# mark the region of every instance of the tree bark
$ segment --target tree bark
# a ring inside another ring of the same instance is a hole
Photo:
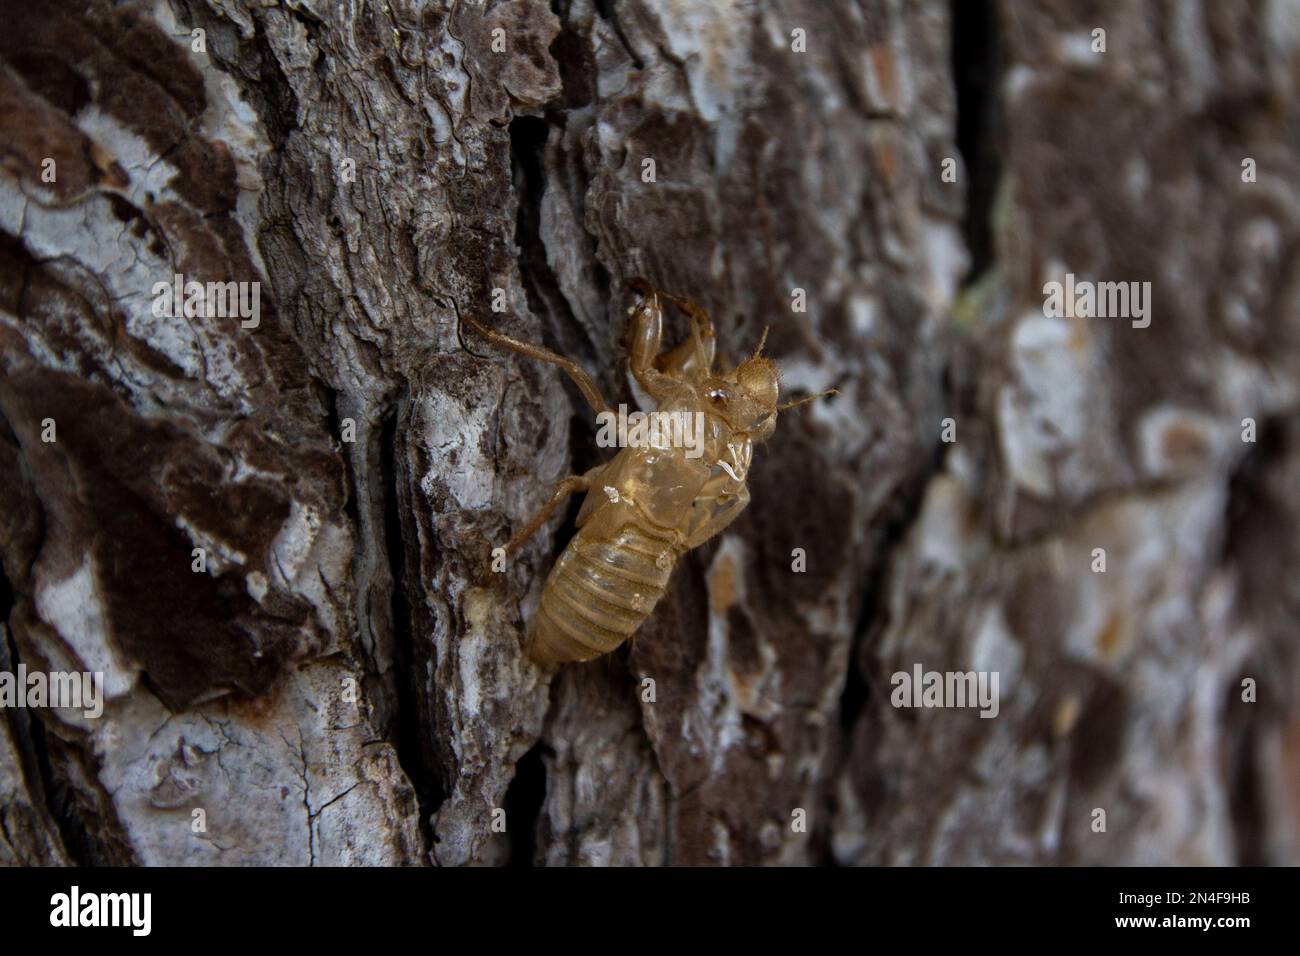
[[[930,0],[363,2],[211,0],[0,2],[0,559],[0,670],[103,672],[103,716],[47,707],[0,712],[0,862],[179,864],[549,864],[1220,863],[1300,861],[1300,719],[1294,646],[1300,581],[1300,31],[1295,3],[943,3]],[[634,276],[705,304],[731,362],[752,350],[765,325],[786,392],[840,390],[835,398],[786,415],[754,459],[751,507],[723,535],[681,561],[668,595],[628,649],[548,675],[522,653],[545,573],[572,533],[571,510],[494,574],[490,554],[547,499],[557,480],[598,463],[593,416],[560,373],[457,333],[464,314],[573,357],[594,372],[609,399],[634,405],[623,341]],[[1149,283],[1150,322],[1048,315],[1044,285],[1066,277]],[[895,675],[913,669],[999,674],[999,713],[894,706]],[[159,316],[157,286],[184,281],[259,283],[259,316]]]

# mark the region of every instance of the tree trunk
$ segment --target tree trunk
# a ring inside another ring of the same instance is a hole
[[[9,706],[0,715],[0,862],[186,864],[1226,863],[1300,861],[1300,720],[1294,641],[1300,606],[1300,30],[1295,2],[1037,4],[884,0],[444,2],[0,2],[0,558],[0,672],[102,672],[104,710]],[[669,593],[631,646],[597,662],[542,672],[522,652],[546,572],[572,532],[572,509],[494,574],[490,556],[566,476],[601,462],[592,415],[561,373],[457,332],[465,314],[578,359],[614,402],[634,403],[623,344],[634,276],[708,307],[730,362],[751,351],[765,325],[786,393],[838,388],[839,396],[784,415],[750,472],[751,506],[733,526],[679,564]],[[997,711],[900,706],[900,676],[922,671],[997,673]],[[1052,317],[1045,282],[1149,282],[1145,317]],[[242,284],[244,312],[159,307],[188,282]]]

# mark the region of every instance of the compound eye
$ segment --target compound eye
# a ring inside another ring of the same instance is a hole
[[[708,392],[706,396],[713,404],[718,405],[722,404],[728,400],[731,396],[725,389],[713,389]]]

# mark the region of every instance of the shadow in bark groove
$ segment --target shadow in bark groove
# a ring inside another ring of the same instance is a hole
[[[550,129],[545,119],[531,116],[518,116],[510,122],[509,127],[516,193],[518,198],[515,239],[520,255],[519,267],[530,310],[545,321],[553,315],[559,320],[571,322],[573,318],[547,259],[545,247],[540,234],[541,202],[546,186],[543,165],[543,154]]]
[[[513,867],[533,867],[537,845],[536,828],[546,796],[546,773],[543,758],[544,745],[539,743],[522,756],[516,764],[516,773],[507,790],[504,802],[510,843],[509,865]]]
[[[601,378],[590,343],[586,339],[549,263],[541,231],[541,202],[547,187],[543,165],[544,149],[552,127],[539,117],[519,116],[510,122],[511,151],[518,205],[515,240],[519,250],[519,268],[529,308],[541,321],[544,345],[573,359]],[[602,460],[594,454],[594,426],[585,402],[567,376],[560,376],[574,411],[570,426],[570,446],[574,473],[582,473]]]
[[[1285,513],[1272,498],[1271,472],[1287,458],[1288,431],[1281,417],[1260,418],[1256,443],[1244,456],[1230,478],[1222,565],[1238,569],[1241,591],[1240,600],[1246,608],[1260,614],[1276,603],[1276,613],[1284,620],[1291,617],[1281,604],[1287,588],[1278,570],[1286,564],[1272,559],[1270,543],[1286,538]],[[1224,763],[1238,865],[1259,866],[1273,862],[1266,855],[1267,835],[1262,821],[1268,820],[1268,809],[1260,789],[1258,757],[1266,727],[1285,720],[1285,705],[1268,691],[1278,682],[1260,680],[1258,675],[1289,673],[1284,648],[1265,640],[1223,690],[1221,720],[1226,736]],[[1253,676],[1258,682],[1259,702],[1241,706],[1242,680]]]
[[[447,796],[436,769],[436,759],[431,750],[432,734],[421,733],[420,700],[415,683],[420,669],[415,666],[414,634],[406,588],[406,545],[402,527],[396,459],[397,425],[400,413],[396,410],[383,420],[381,439],[381,466],[384,489],[385,539],[392,580],[391,609],[396,676],[397,710],[394,741],[399,763],[415,790],[419,804],[419,824],[426,852],[434,844],[430,816]]]
[[[971,268],[967,275],[967,284],[977,280],[991,263],[994,254],[990,217],[1000,175],[1000,165],[995,147],[999,77],[1000,72],[996,13],[989,0],[953,0],[951,7],[952,41],[951,48],[953,77],[957,100],[956,143],[965,163],[967,205],[962,225],[963,236],[971,257]]]
[[[88,830],[79,817],[75,802],[65,786],[55,776],[50,758],[47,731],[41,719],[20,708],[5,708],[2,715],[9,720],[13,739],[18,748],[24,776],[33,797],[42,803],[56,826],[69,861],[76,865],[99,863],[99,857],[89,839]],[[0,670],[16,673],[20,660],[15,640],[8,625],[16,602],[14,590],[2,563],[0,563],[0,637]]]

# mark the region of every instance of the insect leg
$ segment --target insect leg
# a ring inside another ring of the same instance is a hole
[[[629,336],[630,345],[629,368],[636,380],[646,392],[657,400],[662,400],[673,388],[674,378],[657,369],[654,364],[660,350],[662,335],[662,312],[656,291],[634,285],[641,297],[633,308]]]
[[[747,487],[742,485],[737,493],[721,493],[713,497],[696,499],[687,526],[684,531],[684,546],[688,549],[697,548],[718,534],[734,521],[749,504],[750,494]]]
[[[706,377],[711,371],[716,353],[716,338],[711,320],[707,312],[693,300],[667,296],[692,320],[692,336],[661,356],[656,364],[661,371],[678,378],[688,377],[695,374]]]
[[[710,315],[705,309],[692,299],[683,297],[664,295],[674,303],[692,320],[692,342],[694,343],[696,360],[703,374],[707,375],[712,369],[716,348],[716,338]]]
[[[465,316],[461,319],[482,336],[499,347],[557,366],[568,375],[578,388],[588,403],[597,413],[606,412],[613,413],[594,380],[578,363],[543,347],[515,339],[485,327],[471,316]]]
[[[574,492],[587,491],[597,479],[604,466],[597,466],[580,476],[576,475],[568,476],[556,485],[550,498],[519,531],[514,534],[504,547],[507,556],[522,547],[551,516],[558,507]]]

